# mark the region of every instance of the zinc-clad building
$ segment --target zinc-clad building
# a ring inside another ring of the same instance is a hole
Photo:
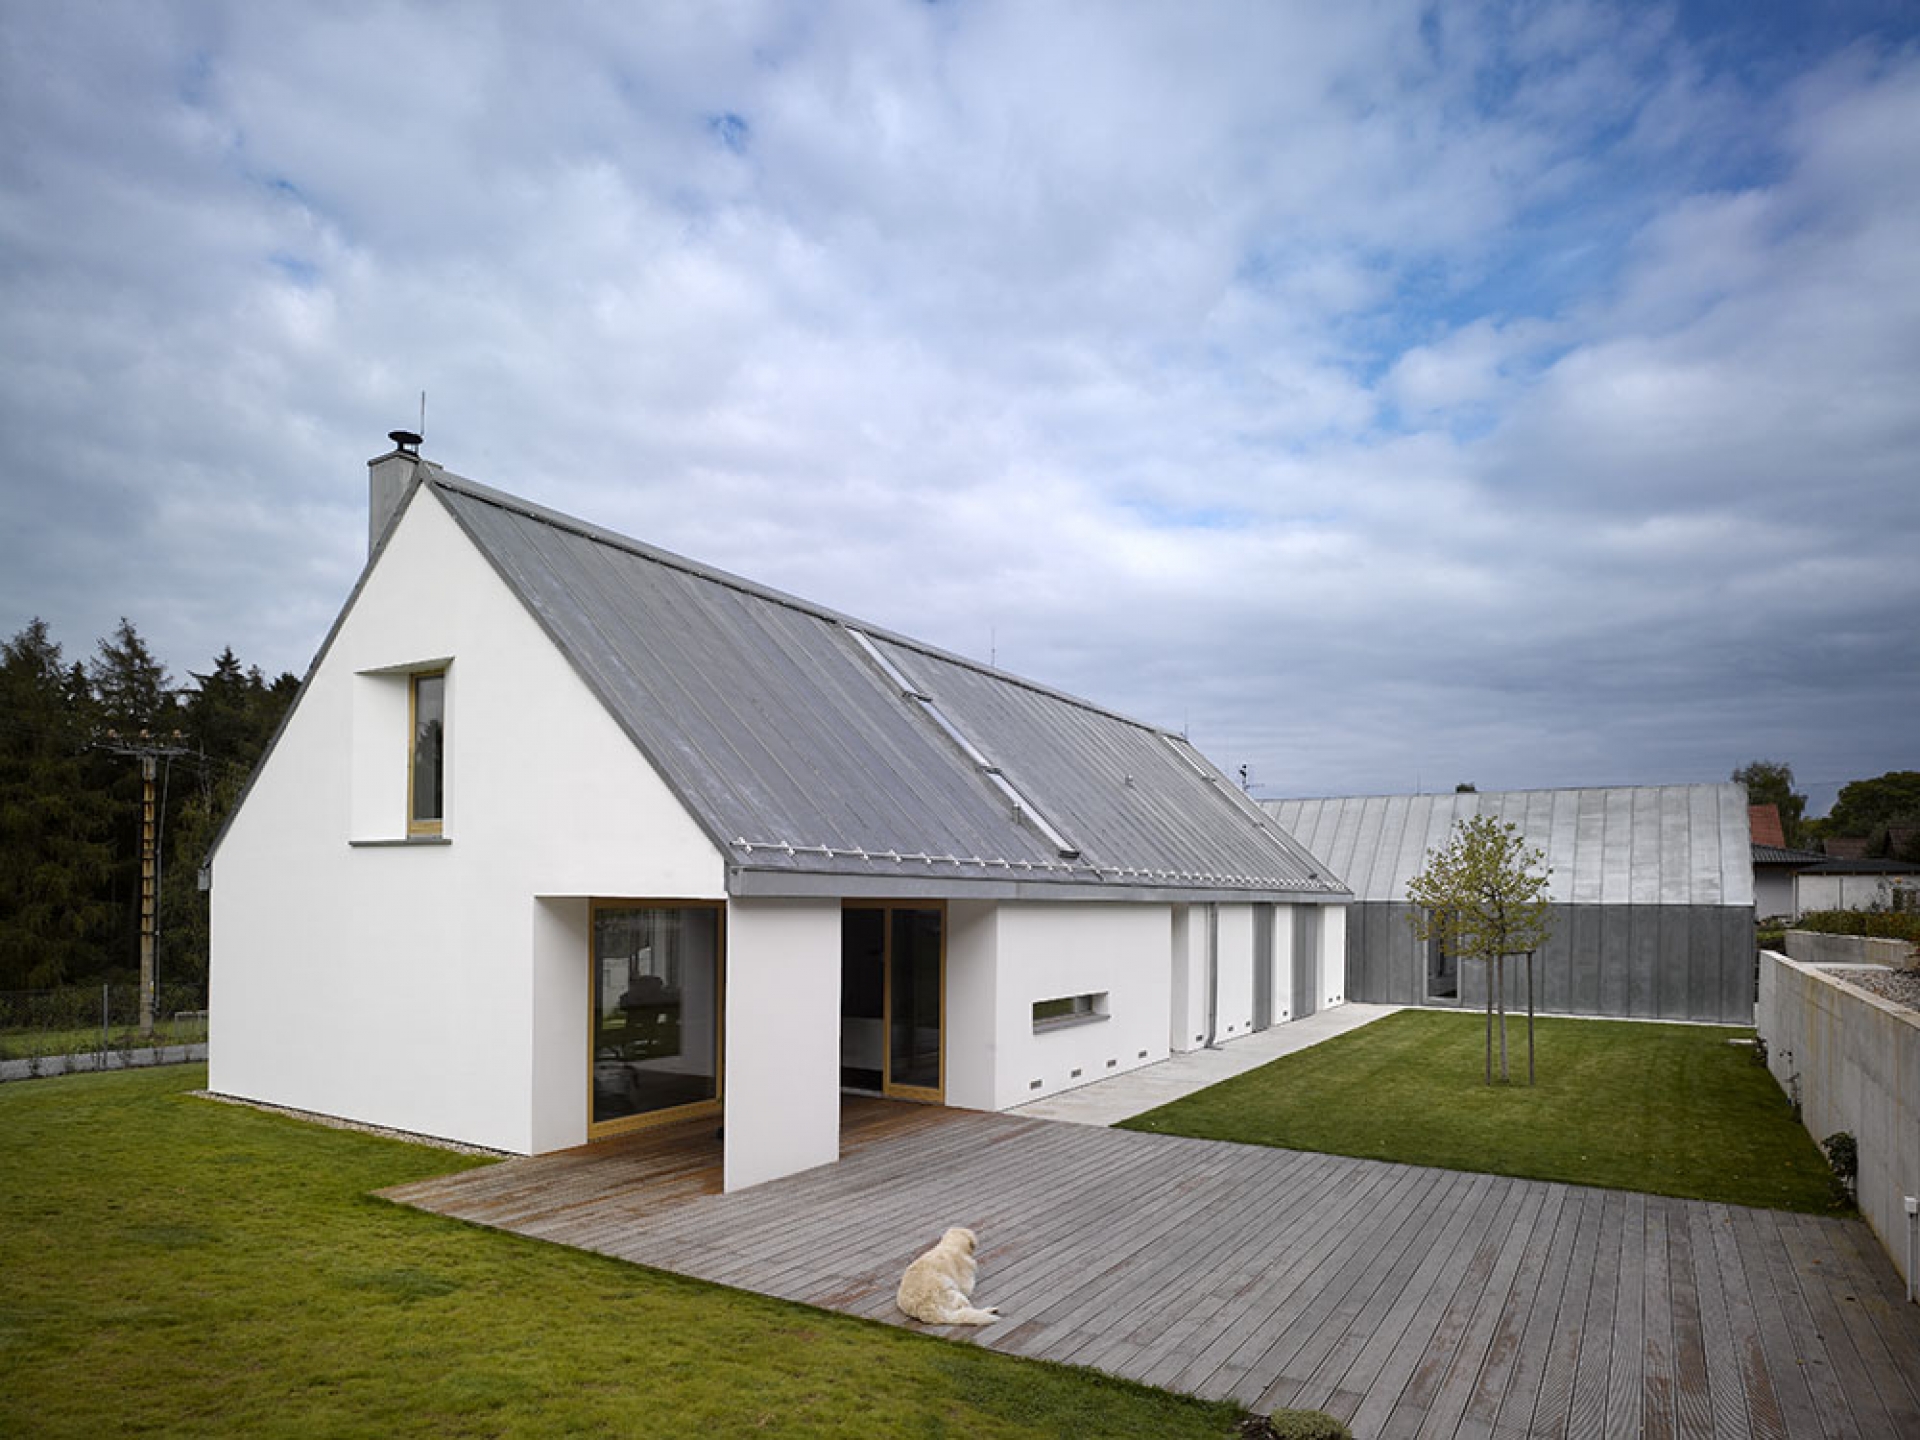
[[[1483,812],[1514,825],[1551,866],[1552,938],[1535,959],[1535,1003],[1542,1012],[1751,1024],[1755,990],[1754,895],[1747,793],[1738,783],[1262,801],[1283,828],[1351,888],[1347,964],[1348,998],[1364,1002],[1480,1006],[1487,1001],[1482,964],[1464,965],[1414,937],[1407,882],[1424,868],[1428,851],[1444,846],[1455,822]],[[1525,967],[1508,966],[1509,1004],[1525,1004]]]

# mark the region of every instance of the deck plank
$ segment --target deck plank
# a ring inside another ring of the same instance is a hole
[[[1920,1416],[1920,1315],[1863,1224],[1737,1207],[853,1098],[844,1106],[840,1163],[729,1195],[721,1193],[720,1148],[711,1119],[393,1188],[385,1198],[448,1216],[1024,1356],[1067,1361],[1265,1409],[1291,1403],[1329,1410],[1369,1437],[1649,1434],[1725,1437],[1909,1436]],[[970,1224],[981,1235],[979,1303],[1003,1305],[1007,1319],[983,1330],[918,1326],[892,1307],[899,1272],[950,1224]]]

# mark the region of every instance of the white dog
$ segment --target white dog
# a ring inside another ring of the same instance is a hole
[[[897,1307],[909,1316],[929,1324],[989,1325],[1000,1318],[997,1308],[979,1309],[970,1304],[977,1271],[974,1253],[977,1243],[975,1234],[969,1229],[957,1227],[946,1230],[939,1243],[909,1264],[897,1292]]]

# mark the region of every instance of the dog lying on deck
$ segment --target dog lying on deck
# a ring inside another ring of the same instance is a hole
[[[911,1317],[932,1325],[986,1325],[1001,1318],[996,1308],[980,1309],[970,1304],[978,1267],[974,1258],[977,1241],[972,1230],[956,1226],[946,1230],[938,1244],[909,1264],[895,1297],[899,1309]]]

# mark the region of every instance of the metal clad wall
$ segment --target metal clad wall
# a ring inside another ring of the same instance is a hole
[[[1711,906],[1555,906],[1552,911],[1553,935],[1535,959],[1536,1008],[1543,1013],[1699,1021],[1746,1025],[1752,1023],[1754,964],[1751,922],[1739,908]],[[1448,1005],[1426,997],[1426,956],[1405,920],[1412,908],[1404,903],[1362,902],[1349,908],[1349,999],[1370,1003]],[[1485,965],[1471,961],[1461,966],[1459,1005],[1468,1008],[1485,1006]],[[1508,1007],[1525,1008],[1524,962],[1509,960]]]
[[[1632,938],[1632,956],[1629,983],[1629,1014],[1643,1018],[1658,1016],[1658,966],[1660,950],[1659,906],[1637,904],[1629,907]]]
[[[1407,926],[1406,882],[1423,867],[1428,850],[1445,844],[1455,819],[1480,811],[1520,826],[1527,842],[1547,852],[1555,933],[1536,959],[1536,1003],[1544,1012],[1752,1023],[1753,969],[1750,850],[1744,792],[1738,785],[1716,784],[1279,802],[1267,806],[1311,853],[1344,855],[1358,902],[1349,911],[1349,997],[1377,1003],[1431,1003],[1426,996],[1426,954]],[[1462,966],[1460,1004],[1485,1004],[1483,966]],[[1524,971],[1515,964],[1508,1003],[1524,1005]]]
[[[1662,818],[1659,790],[1637,789],[1630,792],[1632,837],[1629,861],[1628,888],[1630,903],[1637,905],[1661,904],[1661,863]]]
[[[1720,850],[1717,840],[1720,826],[1718,808],[1712,795],[1699,790],[1690,796],[1687,810],[1689,834],[1693,842],[1687,874],[1689,884],[1688,897],[1695,903],[1709,904],[1720,903],[1727,892]],[[1750,842],[1743,847],[1745,863],[1751,864]],[[1743,835],[1748,829],[1748,822],[1744,814],[1740,822]]]
[[[1656,963],[1656,1014],[1665,1017],[1687,1016],[1691,1013],[1693,981],[1689,972],[1693,954],[1691,947],[1691,908],[1683,905],[1662,905],[1651,908],[1660,921],[1659,947]],[[1699,953],[1697,958],[1703,976],[1718,975],[1719,955],[1716,947]]]

